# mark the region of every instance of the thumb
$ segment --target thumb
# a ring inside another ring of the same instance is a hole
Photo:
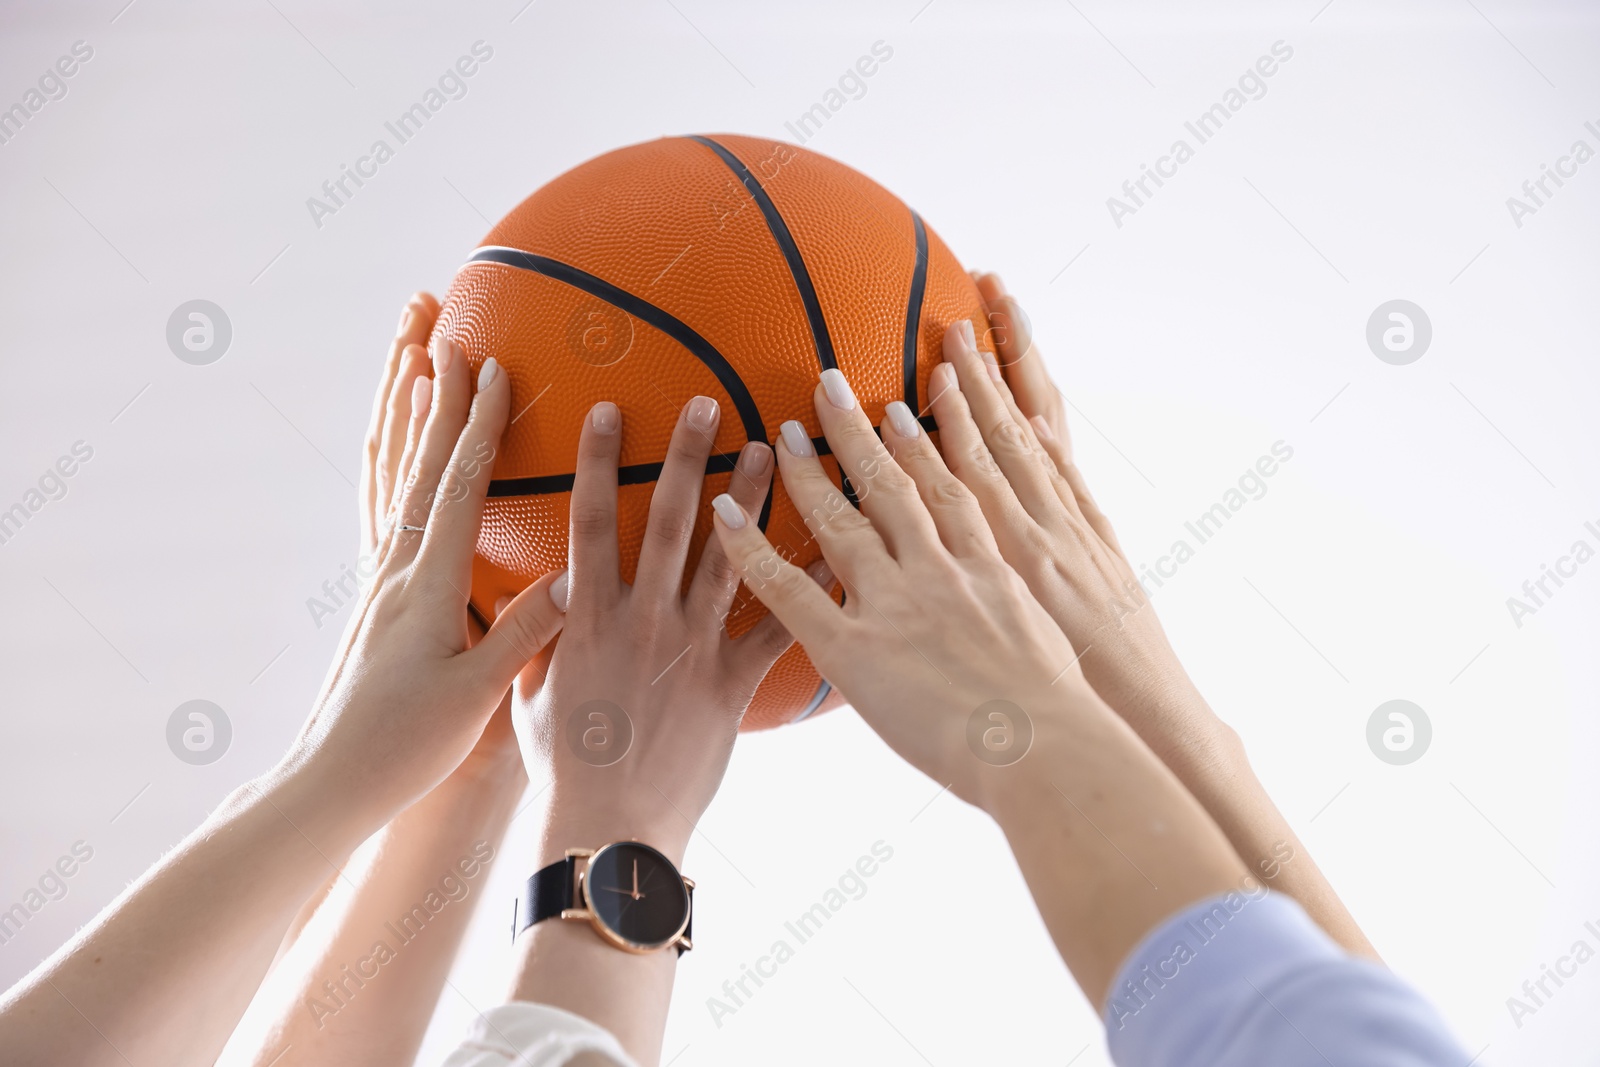
[[[487,634],[465,655],[476,658],[476,666],[487,673],[501,690],[509,687],[514,677],[558,635],[564,624],[567,587],[567,570],[545,574],[507,602],[504,598],[497,606],[496,618]],[[560,598],[558,604],[553,588]]]

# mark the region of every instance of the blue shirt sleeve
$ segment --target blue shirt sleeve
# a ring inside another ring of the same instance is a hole
[[[1264,892],[1232,893],[1202,901],[1171,917],[1146,936],[1122,966],[1112,986],[1105,1013],[1110,1053],[1118,1067],[1398,1067],[1462,1067],[1471,1059],[1427,1001],[1386,968],[1346,955],[1289,897]]]

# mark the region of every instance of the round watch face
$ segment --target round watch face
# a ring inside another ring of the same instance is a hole
[[[625,948],[656,949],[668,944],[682,932],[688,922],[690,902],[687,888],[673,864],[653,847],[633,842],[620,842],[604,846],[589,859],[583,881],[586,905],[603,929]]]

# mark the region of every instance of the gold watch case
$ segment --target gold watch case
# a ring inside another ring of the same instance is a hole
[[[581,861],[574,864],[573,900],[582,902],[583,907],[565,909],[559,914],[562,920],[587,921],[603,940],[614,947],[633,954],[648,955],[680,946],[686,951],[693,948],[692,941],[684,935],[692,917],[693,897],[688,891],[695,887],[693,880],[680,874],[688,900],[683,921],[671,937],[660,943],[639,943],[624,937],[607,925],[597,912],[589,892],[587,873],[590,861],[607,850],[625,844],[645,844],[637,841],[623,841],[607,844],[598,849],[574,848],[565,850],[566,857]]]

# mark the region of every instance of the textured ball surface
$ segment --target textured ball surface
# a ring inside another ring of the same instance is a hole
[[[691,568],[711,531],[709,500],[727,489],[735,456],[747,440],[775,441],[781,422],[796,418],[821,438],[811,398],[821,370],[835,365],[845,373],[875,425],[893,399],[925,413],[928,375],[938,361],[943,331],[953,320],[969,318],[981,339],[987,326],[978,290],[942,241],[900,200],[846,165],[787,143],[734,135],[667,138],[615,150],[567,171],[522,202],[489,232],[452,284],[435,330],[461,343],[475,369],[492,354],[510,376],[513,419],[496,460],[474,567],[473,606],[487,618],[499,596],[516,593],[543,573],[565,567],[570,493],[582,420],[593,403],[611,399],[624,413],[618,508],[623,577],[632,581],[656,478],[680,411],[696,393],[717,399],[722,416],[693,537]],[[796,645],[769,672],[745,717],[745,730],[790,722],[841,703]],[[821,556],[814,539],[776,479],[763,524],[778,549],[802,567]],[[726,627],[737,638],[766,612],[742,586]]]

